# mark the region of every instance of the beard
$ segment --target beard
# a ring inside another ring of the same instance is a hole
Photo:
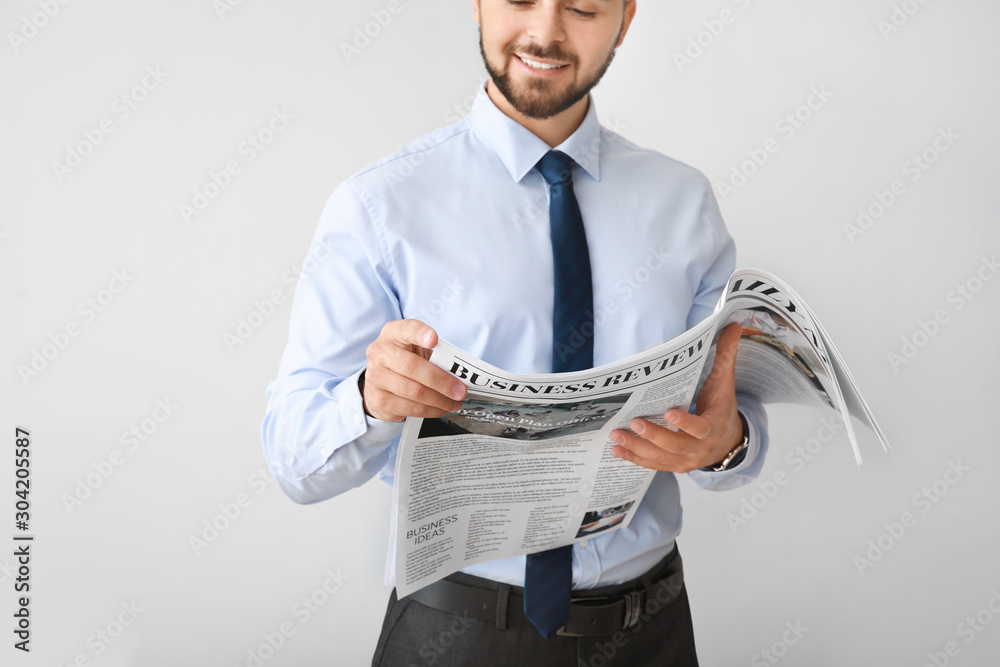
[[[504,63],[503,70],[497,70],[490,62],[486,55],[480,27],[479,36],[479,45],[484,64],[491,79],[498,90],[518,112],[532,119],[545,119],[556,115],[568,109],[585,97],[599,82],[609,67],[615,55],[615,48],[610,51],[605,61],[594,75],[583,81],[575,80],[562,90],[555,90],[556,83],[543,79],[533,79],[522,85],[515,84],[510,73],[510,62],[515,50],[532,57],[555,60],[568,63],[576,69],[579,63],[578,58],[574,55],[564,53],[559,46],[554,44],[546,49],[531,45],[521,47],[511,44],[504,49]]]

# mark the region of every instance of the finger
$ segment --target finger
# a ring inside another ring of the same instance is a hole
[[[623,430],[614,430],[611,437],[617,444],[638,457],[651,461],[674,461],[688,457],[690,453],[689,448],[684,448],[676,439],[680,434],[667,432],[671,437],[661,441],[655,441],[648,439],[648,429],[642,436]]]
[[[713,431],[713,425],[711,421],[702,416],[691,414],[681,410],[673,409],[667,411],[664,416],[667,422],[678,428],[684,433],[692,437],[700,440],[710,437]],[[654,423],[649,425],[659,429]],[[667,428],[662,430],[669,432]]]
[[[689,457],[663,452],[650,458],[640,455],[627,446],[631,441],[626,438],[626,445],[618,445],[611,449],[612,455],[648,469],[681,473],[694,469],[689,461]]]
[[[417,380],[395,372],[391,369],[380,368],[370,374],[366,371],[366,390],[369,382],[373,385],[372,389],[415,403],[447,412],[453,412],[461,408],[462,402],[438,392]],[[417,357],[420,362],[430,365],[436,370],[441,370]],[[408,413],[407,416],[425,416],[421,414]],[[374,396],[373,400],[378,401],[380,397]],[[376,401],[376,410],[380,407]],[[381,409],[388,411],[388,406]],[[459,383],[464,392],[465,388]]]
[[[372,391],[370,400],[366,400],[366,406],[369,414],[382,421],[400,421],[408,417],[436,418],[449,414],[454,410],[443,410],[407,399],[378,389]]]
[[[434,329],[419,320],[411,319],[391,321],[384,326],[379,337],[389,339],[399,346],[405,346],[410,345],[430,350],[437,345],[438,337]]]
[[[629,428],[642,439],[648,440],[664,450],[676,454],[682,454],[688,451],[693,441],[689,435],[679,431],[675,431],[655,424],[645,419],[637,418],[630,421]]]
[[[451,374],[431,363],[421,356],[396,345],[373,344],[370,350],[369,360],[376,366],[409,379],[451,401],[464,399],[467,393],[466,387]]]
[[[728,412],[728,403],[735,401],[735,369],[738,345],[741,337],[742,329],[738,323],[731,323],[723,332],[717,342],[713,367],[701,390],[697,400],[697,412],[700,416],[711,410],[715,406],[724,412]]]
[[[735,383],[735,369],[737,352],[742,330],[738,323],[731,323],[718,338],[716,346],[716,354],[713,364],[712,375],[718,374],[719,378],[732,378]]]

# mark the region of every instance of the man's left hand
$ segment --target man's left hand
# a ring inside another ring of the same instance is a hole
[[[694,415],[674,408],[664,414],[666,421],[680,430],[674,431],[640,418],[633,419],[629,425],[633,432],[620,429],[613,430],[610,435],[617,444],[611,451],[612,455],[653,470],[683,473],[717,464],[743,440],[743,427],[737,411],[735,391],[735,364],[741,329],[739,324],[732,322],[718,339],[713,367],[701,390]]]

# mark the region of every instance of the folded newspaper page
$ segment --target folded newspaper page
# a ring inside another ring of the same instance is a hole
[[[429,360],[462,380],[470,390],[460,410],[436,419],[408,418],[401,435],[395,468],[387,580],[400,598],[474,563],[553,549],[628,526],[656,472],[611,456],[610,430],[627,429],[631,419],[641,417],[665,427],[664,413],[673,407],[688,411],[713,365],[716,338],[733,321],[742,327],[736,366],[736,391],[753,395],[765,403],[787,402],[811,405],[841,414],[858,464],[862,460],[851,416],[875,433],[886,450],[889,446],[844,363],[811,310],[795,292],[776,277],[754,268],[735,271],[712,315],[682,335],[655,348],[611,364],[579,372],[515,376],[484,362],[441,340]]]

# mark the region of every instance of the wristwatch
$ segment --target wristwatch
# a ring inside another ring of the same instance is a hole
[[[738,410],[737,413],[743,426],[743,440],[732,450],[728,454],[720,463],[703,468],[704,471],[720,472],[739,465],[745,458],[749,442],[749,427],[746,419]]]

